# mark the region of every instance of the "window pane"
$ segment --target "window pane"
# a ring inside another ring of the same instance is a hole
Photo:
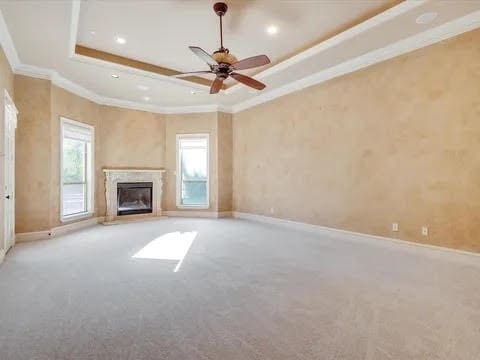
[[[199,148],[197,149],[183,149],[181,153],[182,177],[183,180],[206,180],[207,176],[207,148]]]
[[[189,148],[197,148],[201,147],[206,148],[207,146],[207,139],[205,138],[192,138],[188,139],[181,139],[180,141],[180,145],[182,149]]]
[[[85,182],[85,162],[86,142],[72,139],[64,138],[63,143],[63,179],[64,183],[81,183]]]
[[[207,181],[184,181],[182,187],[182,204],[187,205],[205,205],[208,203],[207,198]]]
[[[207,182],[208,178],[208,139],[205,137],[198,137],[196,138],[189,138],[181,139],[179,143],[180,147],[180,158],[181,180],[180,199],[182,205],[208,205],[208,186]]]
[[[85,212],[87,211],[86,204],[86,184],[68,184],[63,186],[63,215],[70,215]]]

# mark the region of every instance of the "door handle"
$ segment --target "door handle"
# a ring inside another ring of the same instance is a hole
[[[8,195],[7,194],[6,199],[10,199],[10,195]]]

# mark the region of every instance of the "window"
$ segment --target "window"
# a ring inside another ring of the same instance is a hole
[[[205,134],[197,134],[195,135],[177,135],[177,207],[184,207],[209,208],[209,169],[208,165],[209,153],[209,136]]]
[[[94,128],[88,125],[68,119],[62,118],[61,121],[61,220],[67,220],[93,214],[93,158]]]

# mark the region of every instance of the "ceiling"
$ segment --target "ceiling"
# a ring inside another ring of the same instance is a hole
[[[212,8],[215,1],[190,1],[151,1],[135,2],[89,1],[81,4],[77,41],[78,44],[184,72],[187,71],[208,69],[205,64],[188,49],[189,45],[200,46],[210,53],[220,48],[219,21]],[[224,18],[224,45],[240,59],[260,54],[267,53],[272,62],[276,63],[335,33],[358,21],[386,9],[394,4],[395,0],[351,1],[228,1],[229,9]],[[268,35],[265,28],[272,25],[278,26],[279,32],[274,36]],[[112,40],[119,35],[127,40],[127,44],[121,45]]]
[[[231,82],[229,89],[217,95],[208,95],[208,86],[128,67],[75,54],[75,44],[178,71],[206,70],[207,66],[187,49],[191,45],[199,46],[211,53],[219,47],[218,19],[212,9],[213,1],[202,0],[152,1],[35,1],[0,1],[0,8],[23,69],[46,69],[54,72],[61,78],[102,98],[125,104],[163,107],[220,106],[229,107],[270,96],[316,74],[323,74],[327,77],[342,65],[346,65],[393,45],[430,33],[436,28],[480,11],[480,1],[410,1],[404,2],[392,0],[348,1],[327,0],[309,1],[279,1],[275,0],[227,1],[229,9],[224,19],[224,43],[239,59],[260,54],[269,55],[272,65],[244,73],[252,75],[268,85],[262,94]],[[437,17],[429,24],[416,24],[416,18],[428,12],[438,13]],[[271,25],[278,27],[278,33],[272,36],[265,31]],[[126,44],[118,44],[114,39],[119,36],[126,40]],[[412,48],[419,46],[410,41]]]

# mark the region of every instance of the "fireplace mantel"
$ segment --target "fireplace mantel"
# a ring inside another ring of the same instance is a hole
[[[112,224],[127,221],[159,217],[163,214],[161,209],[163,177],[164,169],[103,169],[105,176],[106,215],[104,224]],[[152,197],[152,213],[148,214],[134,215],[127,215],[117,216],[117,200],[117,184],[123,182],[153,182]]]

